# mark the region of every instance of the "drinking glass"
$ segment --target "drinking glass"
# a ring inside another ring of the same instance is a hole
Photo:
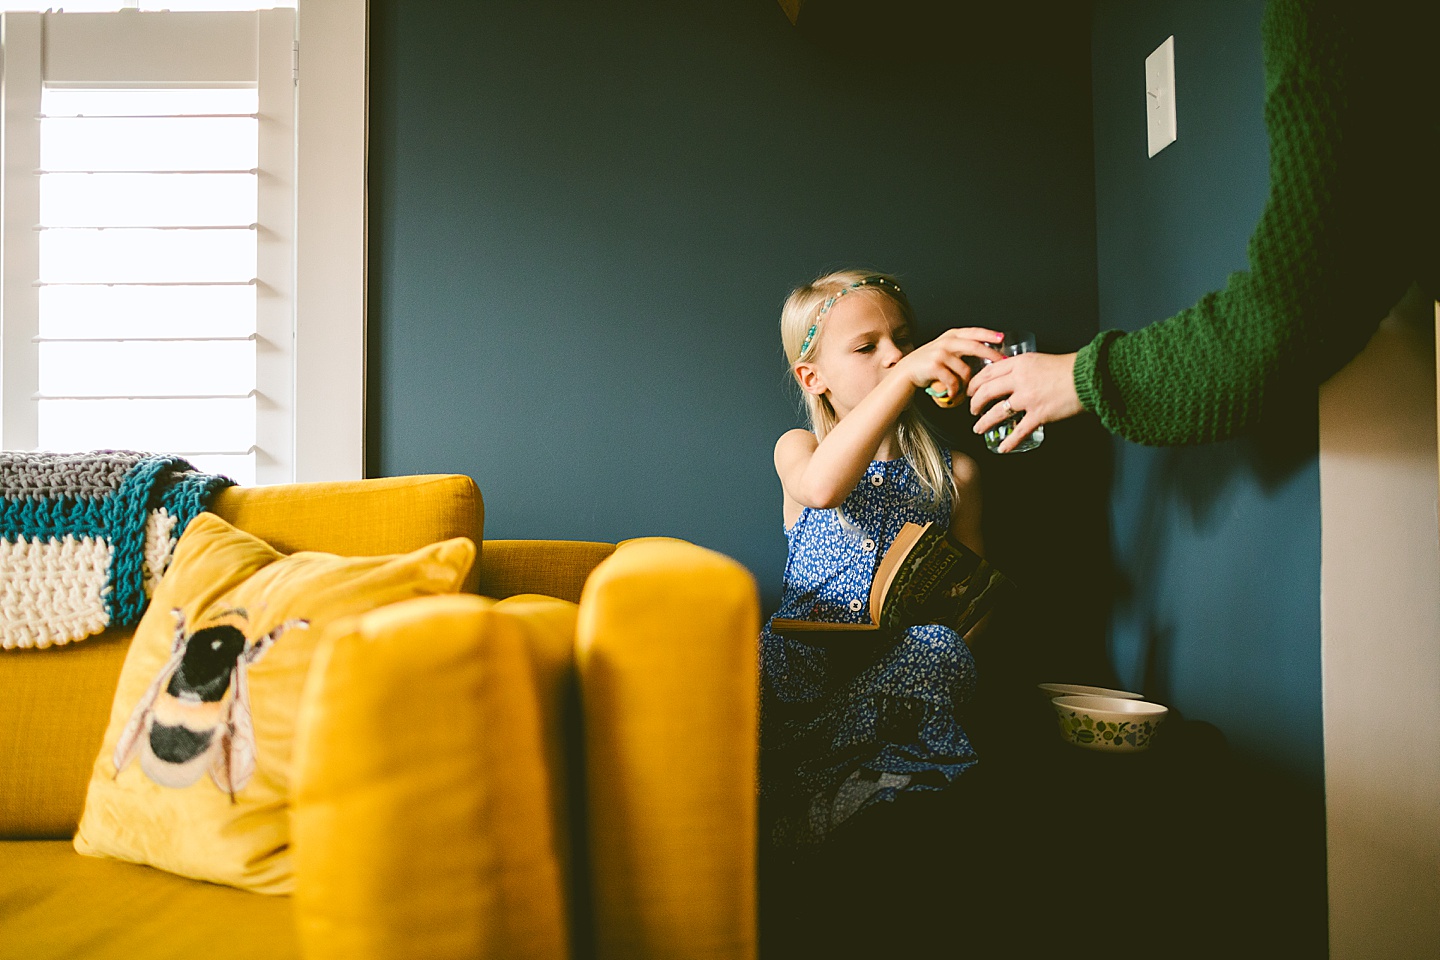
[[[1020,354],[1036,351],[1036,340],[1033,333],[1026,331],[1006,331],[1004,340],[996,349],[1005,356],[1016,356]],[[1014,430],[1024,415],[1023,410],[1014,410],[1007,419],[989,429],[984,436],[987,447],[992,453],[999,452],[998,447]],[[1044,427],[1040,426],[1010,453],[1026,452],[1038,448],[1044,440]],[[986,365],[993,361],[985,361]]]

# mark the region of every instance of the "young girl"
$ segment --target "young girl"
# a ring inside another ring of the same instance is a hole
[[[781,338],[809,415],[812,430],[792,429],[776,442],[775,465],[783,490],[783,513],[789,548],[779,617],[858,623],[868,620],[868,598],[875,565],[905,521],[946,523],[968,547],[981,553],[978,485],[974,461],[939,444],[911,407],[918,388],[934,386],[954,398],[963,394],[970,372],[965,356],[999,360],[1000,334],[980,329],[952,329],[919,349],[912,344],[914,316],[902,289],[892,277],[850,270],[829,274],[793,291],[782,310]],[[894,645],[879,651],[815,645],[778,636],[767,624],[762,636],[765,722],[764,794],[773,842],[785,848],[818,842],[860,811],[909,791],[943,789],[975,762],[975,755],[955,716],[975,687],[974,664],[963,638],[938,624],[911,628]]]
[[[913,345],[913,311],[902,289],[891,276],[851,270],[826,275],[791,293],[780,318],[783,345],[808,411],[811,428],[790,430],[775,445],[775,465],[783,490],[783,515],[789,550],[778,617],[857,623],[868,621],[868,597],[875,565],[905,521],[946,523],[969,548],[982,552],[977,472],[974,461],[939,444],[912,407],[920,387],[960,398],[971,373],[965,357],[997,360],[1002,334],[979,328],[951,329],[920,348]],[[812,644],[779,636],[767,622],[762,634],[762,812],[773,861],[794,864],[796,856],[833,846],[832,837],[856,833],[851,823],[883,821],[888,814],[925,807],[910,798],[944,791],[977,762],[957,715],[975,687],[975,665],[964,639],[942,625],[914,626],[886,646],[860,642]]]

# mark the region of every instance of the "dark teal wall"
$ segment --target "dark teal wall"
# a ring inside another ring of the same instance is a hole
[[[1208,447],[1160,450],[1116,442],[1111,521],[1117,579],[1110,640],[1110,657],[1122,683],[1222,729],[1246,771],[1238,796],[1255,835],[1239,874],[1266,878],[1264,916],[1291,956],[1324,956],[1325,912],[1320,649],[1320,519],[1315,406],[1313,402],[1247,439]],[[1268,182],[1260,28],[1261,4],[1242,0],[1200,3],[1177,0],[1101,0],[1096,8],[1092,43],[1100,326],[1133,329],[1184,308],[1246,266],[1245,243],[1264,204]],[[1179,140],[1147,160],[1143,94],[1145,56],[1170,35],[1174,36]]]
[[[1073,348],[1096,331],[1088,9],[1068,3],[1038,25],[1007,16],[920,16],[923,5],[812,3],[798,31],[773,0],[555,2],[439,0],[422,4],[371,3],[369,471],[373,476],[447,470],[473,475],[485,495],[487,537],[615,539],[658,533],[684,537],[734,556],[756,573],[768,607],[777,597],[785,549],[771,450],[778,435],[798,422],[777,334],[779,307],[789,288],[828,268],[857,264],[899,273],[929,330],[962,323],[1027,324],[1053,349]],[[1103,447],[1061,429],[1045,454],[992,475],[997,518],[1018,490],[1041,489],[1039,513],[1103,541],[1103,491],[1090,481],[1070,491],[1052,482]],[[1055,552],[1019,519],[1008,524],[1013,563],[1045,570]],[[947,425],[961,443],[971,442],[958,418]]]
[[[453,471],[472,475],[485,493],[487,537],[614,539],[651,534],[679,535],[735,556],[757,575],[767,608],[776,600],[785,551],[771,453],[775,437],[798,421],[775,331],[786,291],[824,269],[858,264],[900,273],[930,331],[962,322],[1031,326],[1047,349],[1074,349],[1102,326],[1136,327],[1187,305],[1238,267],[1266,186],[1257,3],[1114,0],[1024,9],[980,15],[972,4],[928,22],[918,5],[811,0],[812,26],[792,28],[774,0],[371,3],[369,474]],[[1027,612],[1010,667],[1028,678],[1123,682],[1221,728],[1249,765],[1256,859],[1236,868],[1273,881],[1270,920],[1303,949],[1323,943],[1323,809],[1320,796],[1319,523],[1314,421],[1301,418],[1276,434],[1198,450],[1156,451],[1109,443],[1085,417],[1054,428],[1039,452],[1001,459],[980,453],[992,555],[1043,599]],[[1175,33],[1181,140],[1153,160],[1144,157],[1143,56]],[[970,443],[961,416],[940,423],[962,448]]]

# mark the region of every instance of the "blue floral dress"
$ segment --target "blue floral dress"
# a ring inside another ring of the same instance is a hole
[[[762,694],[762,811],[772,842],[785,849],[816,843],[857,813],[909,790],[941,790],[976,763],[976,756],[956,714],[974,693],[977,671],[969,649],[956,632],[940,625],[912,627],[898,640],[819,646],[778,636],[767,621],[761,636]],[[877,561],[906,521],[950,523],[950,504],[930,504],[908,460],[873,461],[839,510],[806,508],[786,532],[789,544],[781,605],[773,616],[842,622],[867,622],[869,591]]]

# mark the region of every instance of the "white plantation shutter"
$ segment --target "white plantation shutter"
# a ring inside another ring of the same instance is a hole
[[[114,446],[173,453],[246,484],[294,479],[295,127],[294,14],[290,9],[235,13],[5,14],[3,329],[3,444],[10,449],[80,450]]]

